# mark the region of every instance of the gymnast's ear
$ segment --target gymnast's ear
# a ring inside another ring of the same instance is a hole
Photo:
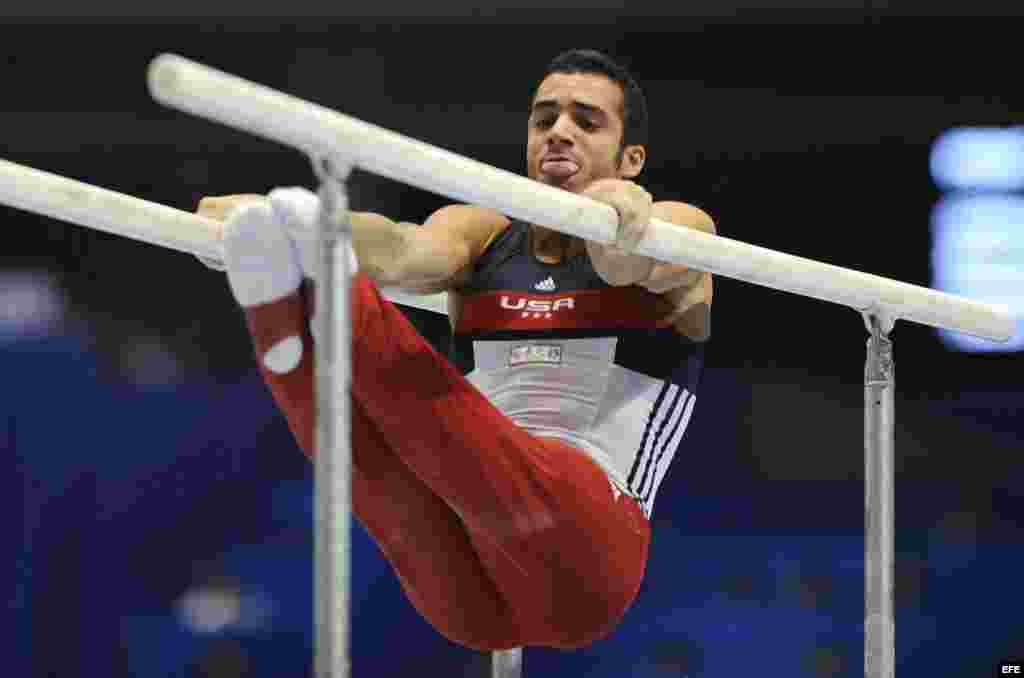
[[[628,145],[623,150],[619,170],[621,178],[631,179],[639,175],[645,163],[646,157],[646,151],[643,145]]]

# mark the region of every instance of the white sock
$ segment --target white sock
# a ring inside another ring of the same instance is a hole
[[[320,200],[318,196],[305,188],[296,187],[274,189],[267,195],[275,214],[291,237],[305,276],[315,280],[318,272],[318,244],[317,240],[320,212]],[[358,261],[350,242],[348,245],[349,269],[352,275],[358,272]]]
[[[282,298],[295,291],[301,283],[302,269],[290,238],[274,215],[270,206],[265,203],[254,202],[242,205],[235,209],[226,221],[224,231],[224,262],[232,292],[240,304],[246,307],[268,303]]]

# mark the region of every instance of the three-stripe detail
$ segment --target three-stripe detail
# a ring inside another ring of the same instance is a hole
[[[692,413],[695,397],[686,389],[676,384],[665,382],[662,387],[651,409],[640,444],[627,480],[628,487],[640,501],[645,513],[649,514],[654,490],[660,483],[688,424]]]

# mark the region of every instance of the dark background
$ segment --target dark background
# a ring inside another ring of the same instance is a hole
[[[45,3],[0,14],[0,157],[190,211],[202,195],[265,191],[283,185],[315,186],[308,159],[289,149],[160,106],[148,97],[143,76],[149,59],[168,50],[511,171],[522,172],[527,102],[547,61],[567,47],[594,47],[621,59],[645,89],[652,118],[648,165],[639,180],[658,198],[688,201],[709,211],[726,237],[930,287],[930,211],[940,195],[928,172],[929,148],[940,132],[958,125],[1020,125],[1024,104],[1019,78],[1020,21],[1015,4],[978,2],[928,11],[911,2],[680,3],[676,9],[594,3],[441,3],[422,10],[397,1],[357,8],[296,3],[287,17],[250,6],[242,19],[215,3],[180,3],[160,17],[110,3],[78,18]],[[188,256],[3,207],[0,274],[40,271],[67,305],[63,319],[45,331],[0,335],[0,449],[8,448],[15,593],[9,609],[16,629],[13,675],[278,676],[308,672],[311,640],[310,473],[255,372],[247,335],[223,277]],[[606,676],[861,675],[864,321],[849,309],[718,277],[706,374],[691,429],[658,497],[651,564],[641,595],[616,635],[576,654],[529,650],[526,673]],[[930,328],[902,322],[893,333],[897,370],[897,651],[901,675],[986,676],[1000,657],[1022,652],[1019,592],[1024,361],[1019,354],[952,353]],[[416,617],[365,534],[355,532],[355,675],[413,675],[432,665],[442,675],[486,676],[486,657],[448,644]],[[352,180],[351,206],[419,222],[448,199],[357,172]],[[241,610],[217,631],[200,632],[179,617],[183,596],[198,590],[218,592]],[[443,346],[445,319],[410,311],[423,335]]]

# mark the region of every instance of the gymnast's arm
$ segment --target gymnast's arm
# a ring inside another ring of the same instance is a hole
[[[710,313],[713,291],[712,274],[677,264],[656,261],[645,256],[620,253],[607,246],[587,241],[587,249],[596,270],[609,284],[617,286],[638,285],[660,295],[671,304],[672,310],[664,321],[675,326],[678,331],[695,341],[706,341],[710,335]],[[686,203],[674,201],[661,201],[651,204],[651,217],[667,222],[713,234],[717,232],[713,219],[701,209]]]
[[[710,311],[713,295],[713,282],[711,274],[677,264],[656,261],[648,276],[638,283],[650,291],[657,293],[670,303],[673,309],[667,319],[680,333],[697,342],[707,341],[710,337]],[[709,215],[697,207],[683,202],[665,201],[653,203],[652,217],[671,223],[717,235],[715,223]]]
[[[673,309],[667,319],[680,333],[697,342],[707,341],[710,337],[710,311],[713,295],[713,282],[711,274],[680,265],[663,262],[656,262],[647,278],[638,283],[650,291],[657,293],[670,303]],[[715,223],[709,215],[695,206],[683,202],[665,201],[655,203],[652,207],[652,216],[667,222],[696,229],[708,233],[717,234]]]
[[[606,244],[587,241],[587,250],[596,271],[609,284],[616,286],[639,285],[659,294],[681,286],[692,286],[699,281],[700,272],[681,265],[657,261],[644,255],[623,253]],[[675,201],[660,201],[652,204],[650,214],[652,218],[709,233],[716,233],[715,224],[709,215],[693,205]]]
[[[396,222],[382,215],[366,212],[351,212],[353,244],[360,266],[374,281],[383,286],[400,288],[414,293],[431,294],[451,289],[470,268],[496,234],[508,225],[509,219],[494,210],[468,205],[457,204],[444,207],[431,214],[422,225],[405,222]]]
[[[699,283],[703,277],[709,275],[682,265],[656,261],[647,276],[635,283],[655,293],[663,293],[681,286],[690,287]],[[655,219],[712,234],[718,234],[713,219],[704,211],[690,204],[674,201],[662,201],[653,203],[651,215]]]
[[[395,221],[385,216],[370,212],[350,212],[353,244],[361,270],[382,286],[400,288],[412,293],[431,294],[451,289],[482,253],[493,237],[508,225],[509,220],[494,210],[468,205],[457,204],[441,208],[428,217],[423,225]],[[204,197],[198,204],[197,214],[223,221],[235,207],[246,202],[266,200],[265,196],[254,193]]]

